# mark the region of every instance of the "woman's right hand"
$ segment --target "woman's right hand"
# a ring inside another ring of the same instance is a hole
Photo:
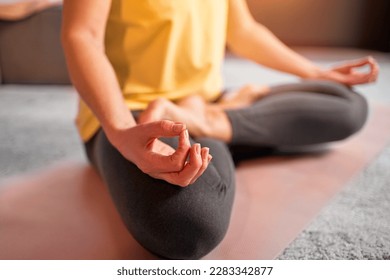
[[[173,184],[181,186],[186,186],[194,182],[206,169],[210,160],[208,148],[200,148],[198,143],[191,147],[185,125],[166,121],[160,121],[136,125],[132,115],[126,105],[113,68],[104,52],[104,40],[105,28],[111,4],[110,0],[99,1],[89,0],[66,0],[63,6],[63,14],[62,39],[68,67],[73,83],[83,100],[98,118],[109,140],[123,156],[135,164],[144,172],[155,178],[161,179]],[[160,141],[157,137],[176,137],[179,136],[179,145],[176,150]]]
[[[184,124],[172,122],[167,120],[163,120],[144,124],[140,124],[117,132],[113,135],[107,134],[110,141],[124,157],[135,164],[140,170],[154,178],[161,179],[178,186],[184,187],[195,182],[203,173],[206,169],[212,157],[211,156],[207,147],[201,148],[199,143],[191,146],[189,139],[188,132]],[[179,142],[176,150],[158,139],[160,137],[179,137]]]

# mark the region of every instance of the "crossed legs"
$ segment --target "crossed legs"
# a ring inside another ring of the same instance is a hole
[[[209,147],[211,153],[218,156],[213,158],[207,169],[196,182],[185,188],[172,185],[162,180],[155,179],[144,173],[120,154],[111,144],[101,129],[86,145],[87,154],[90,160],[107,185],[115,205],[125,225],[136,240],[144,247],[153,253],[163,258],[174,259],[199,259],[208,253],[218,245],[225,235],[229,224],[235,189],[235,174],[231,156],[227,147],[224,143],[210,138],[201,138],[196,141],[203,146]],[[177,138],[161,139],[173,147],[177,147]]]
[[[235,98],[228,100],[223,100],[222,103],[212,104],[207,103],[198,96],[191,96],[175,104],[167,100],[159,99],[151,103],[149,107],[140,115],[140,122],[145,122],[166,119],[185,122],[191,135],[195,137],[208,137],[220,140],[228,144],[234,145],[275,146],[294,146],[315,144],[341,140],[351,135],[362,127],[367,117],[367,104],[364,98],[350,89],[342,85],[330,82],[318,81],[308,81],[304,82],[257,89],[253,87],[246,91],[239,91]]]
[[[227,143],[231,145],[272,146],[295,146],[322,143],[344,139],[351,135],[362,127],[367,117],[367,104],[364,98],[344,86],[327,82],[305,82],[297,84],[284,85],[269,88],[246,99],[240,99],[232,103],[232,99],[222,104],[208,104],[198,97],[191,97],[176,104],[163,100],[154,101],[140,117],[140,121],[150,121],[162,119],[185,122],[190,132],[202,146],[209,147],[213,160],[202,176],[193,184],[185,188],[181,188],[160,180],[153,179],[141,171],[133,164],[125,159],[110,143],[101,129],[86,145],[87,155],[108,186],[114,202],[125,224],[136,240],[147,249],[163,258],[182,259],[193,259],[200,258],[215,248],[223,238],[228,228],[235,190],[234,167]],[[175,139],[163,139],[174,148],[177,144]]]

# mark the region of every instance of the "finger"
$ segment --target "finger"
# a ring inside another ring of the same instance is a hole
[[[206,170],[211,159],[211,155],[209,153],[209,148],[205,147],[201,149],[201,151],[202,165],[196,175],[194,176],[189,185],[193,184],[204,172]]]
[[[344,73],[348,73],[352,68],[361,67],[365,66],[370,64],[370,60],[369,57],[368,57],[353,61],[348,61],[338,66],[332,68],[333,70],[338,71]]]
[[[186,128],[185,124],[176,122],[177,123],[167,120],[164,120],[160,121],[152,122],[150,123],[140,124],[138,129],[142,130],[141,134],[145,141],[147,141],[151,139],[162,137],[172,137],[180,135],[181,132],[186,129]]]
[[[209,152],[208,148],[202,148],[201,154],[202,160],[202,165],[200,169],[195,176],[197,178],[195,179],[193,178],[190,183],[186,184],[180,183],[182,178],[180,178],[178,173],[173,174],[171,173],[155,173],[149,174],[151,177],[164,180],[172,184],[181,186],[182,187],[186,187],[186,186],[194,183],[203,173],[207,168],[212,159],[212,157],[209,153]]]
[[[182,168],[187,159],[189,151],[191,147],[188,130],[186,129],[180,133],[179,138],[178,146],[175,152],[170,156],[170,160],[174,163],[178,162]],[[176,171],[180,171],[182,169],[180,169]]]
[[[168,180],[174,184],[184,187],[188,186],[194,177],[202,166],[202,164],[201,149],[200,144],[197,143],[192,146],[189,153],[189,161],[185,166],[180,172],[170,173],[169,173],[164,177],[168,179]]]
[[[355,85],[364,84],[371,82],[375,77],[371,72],[369,73],[364,73],[357,71],[353,71],[353,70],[349,73],[345,74],[339,73],[334,71],[332,74],[332,79],[343,84],[351,86]]]
[[[189,161],[186,165],[182,171],[180,171],[178,176],[182,178],[184,181],[182,182],[184,186],[188,186],[191,183],[202,167],[203,165],[202,150],[200,144],[196,143],[198,144],[194,144],[190,152],[190,156]]]
[[[368,82],[373,82],[377,80],[379,73],[379,66],[375,59],[373,57],[369,57],[369,63],[371,70],[371,74],[370,81]]]
[[[189,134],[187,129],[186,129],[182,131],[179,136],[178,146],[175,153],[171,156],[173,156],[176,154],[185,153],[186,155],[191,147],[191,144],[189,138]]]
[[[371,76],[370,74],[359,73],[357,72],[355,73],[354,73],[345,77],[345,84],[352,86],[353,85],[365,84],[370,82]]]
[[[346,66],[355,67],[360,67],[364,66],[368,64],[370,64],[370,57],[364,57],[364,58],[356,60],[350,61],[346,63]]]
[[[150,151],[148,154],[148,161],[150,165],[154,167],[153,172],[177,172],[181,171],[184,167],[188,156],[189,151],[191,147],[188,131],[185,129],[180,133],[179,137],[179,141],[177,149],[172,153],[170,155],[157,153]],[[153,138],[155,139],[150,141],[150,148],[156,140],[157,138]]]

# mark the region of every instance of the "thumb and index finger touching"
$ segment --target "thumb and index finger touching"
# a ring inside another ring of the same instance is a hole
[[[160,137],[179,137],[178,142],[178,146],[175,151],[175,152],[170,155],[163,155],[156,153],[152,153],[152,159],[155,163],[161,167],[167,172],[175,172],[179,171],[184,168],[189,152],[191,148],[188,131],[185,124],[164,120],[155,122],[144,124],[144,132],[143,136],[146,141],[152,141]]]
[[[369,66],[370,70],[370,72],[376,75],[377,75],[379,71],[379,67],[377,63],[373,57],[370,56],[360,59],[352,61],[348,61],[341,65],[335,67],[332,69],[342,72],[346,73],[350,71],[351,69],[356,68],[367,66]]]
[[[334,74],[340,73],[339,77],[340,81],[349,85],[353,85],[362,84],[368,83],[376,81],[379,73],[379,67],[377,63],[373,57],[369,56],[358,60],[345,62],[344,64],[337,66],[332,69],[335,73]],[[360,68],[365,66],[369,66],[369,71],[360,71],[354,69],[356,68]]]

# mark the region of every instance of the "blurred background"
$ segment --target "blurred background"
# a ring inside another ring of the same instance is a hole
[[[267,26],[280,38],[289,45],[294,46],[315,46],[361,48],[385,51],[390,51],[390,1],[386,0],[276,0],[247,0],[252,13],[257,20]]]
[[[282,41],[291,46],[334,47],[367,49],[385,52],[390,52],[390,1],[385,0],[247,0],[252,13],[257,20],[265,25],[277,35]],[[61,0],[0,0],[0,80],[2,84],[15,83],[46,83],[65,84],[69,83],[59,39],[61,20]]]
[[[77,94],[70,83],[60,42],[61,16],[61,0],[0,0],[0,180],[34,170],[44,168],[58,161],[73,160],[85,162],[83,149],[73,123],[77,108]],[[360,86],[355,89],[362,92],[371,104],[390,105],[390,0],[247,0],[253,16],[272,31],[284,42],[319,65],[326,67],[347,59],[354,59],[371,54],[379,63],[381,70],[378,81],[374,84]],[[390,210],[390,146],[388,145],[378,158],[357,178],[314,220],[278,258],[286,259],[390,259],[390,224],[389,220]],[[234,87],[249,83],[267,84],[296,81],[296,77],[267,69],[248,61],[227,54],[222,70],[226,87]]]

